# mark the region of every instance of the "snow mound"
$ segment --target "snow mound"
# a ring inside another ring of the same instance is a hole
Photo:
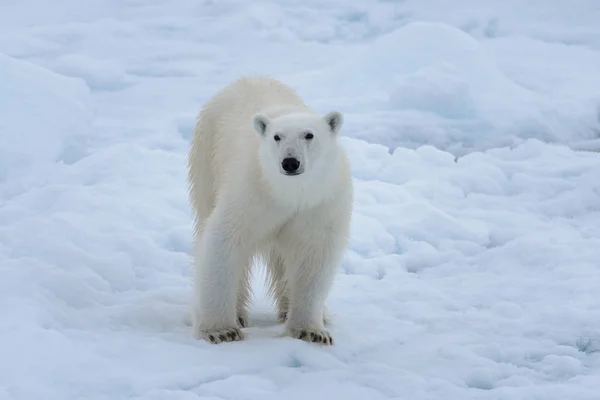
[[[57,58],[53,66],[53,70],[64,75],[83,79],[92,90],[118,90],[123,88],[126,84],[126,77],[124,72],[117,63],[105,60],[92,58],[77,54],[68,54]]]
[[[493,127],[487,134],[509,130],[513,127],[518,130],[527,125],[539,126],[539,133],[549,133],[554,139],[558,138],[547,121],[552,110],[542,97],[512,82],[492,62],[477,40],[457,28],[437,23],[414,23],[382,37],[377,42],[375,48],[394,49],[393,53],[382,51],[384,65],[394,68],[396,85],[391,90],[391,106],[395,108],[428,111],[444,117],[454,117],[450,111],[458,105],[460,113],[454,112],[459,117],[477,118]],[[453,102],[441,102],[435,101],[441,93],[441,99],[453,98]],[[416,103],[411,104],[413,96]],[[538,136],[533,129],[532,134]]]
[[[0,183],[12,177],[19,177],[55,162],[71,163],[80,158],[85,150],[84,146],[92,115],[90,108],[91,99],[89,89],[82,81],[64,77],[41,67],[0,54]]]
[[[442,23],[414,22],[378,38],[350,61],[345,61],[348,65],[346,79],[358,81],[364,92],[379,93],[384,100],[381,104],[374,105],[396,121],[396,129],[383,132],[374,138],[368,129],[356,136],[375,142],[382,142],[391,147],[428,144],[460,154],[470,150],[478,150],[507,145],[513,146],[527,139],[535,138],[546,142],[573,143],[596,138],[598,133],[593,129],[598,124],[591,107],[586,119],[581,120],[581,113],[562,112],[562,104],[556,99],[552,99],[518,84],[508,78],[476,39],[459,29]]]

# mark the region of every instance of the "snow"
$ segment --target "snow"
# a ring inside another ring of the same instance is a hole
[[[88,88],[81,82],[59,75],[33,64],[16,60],[0,53],[0,94],[0,109],[2,113],[0,120],[0,182],[4,182],[3,189],[13,181],[26,179],[27,174],[40,174],[40,169],[52,168],[53,163],[58,162],[73,163],[82,157],[86,138],[84,133],[91,123],[90,103],[91,99]]]
[[[174,399],[443,399],[597,399],[600,392],[600,121],[600,7],[595,0],[534,2],[466,0],[449,5],[443,0],[369,1],[266,1],[118,0],[60,1],[22,0],[0,4],[0,316],[0,399]],[[350,244],[328,303],[334,314],[332,330],[337,346],[327,348],[278,337],[281,330],[258,273],[254,287],[257,294],[247,341],[214,346],[193,339],[189,328],[191,215],[186,192],[186,160],[195,114],[213,92],[244,72],[272,75],[295,87],[308,102],[322,112],[338,109],[346,114],[343,142],[351,157],[356,196]]]

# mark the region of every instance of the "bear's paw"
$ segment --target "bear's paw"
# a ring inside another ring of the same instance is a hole
[[[240,328],[236,327],[229,328],[218,329],[204,330],[197,330],[196,334],[196,338],[205,340],[210,343],[215,344],[223,343],[228,342],[241,341],[244,339],[244,335]]]
[[[317,343],[327,345],[334,345],[334,341],[332,336],[327,330],[323,329],[317,329],[306,327],[299,327],[295,328],[289,329],[289,335],[293,338],[299,339],[308,342]]]

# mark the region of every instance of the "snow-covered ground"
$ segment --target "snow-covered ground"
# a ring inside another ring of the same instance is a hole
[[[71,0],[3,0],[0,6],[0,399],[89,400],[261,399],[428,400],[490,399],[596,400],[600,398],[600,152],[600,5],[597,0],[550,1],[492,0],[321,1]],[[192,339],[189,325],[191,216],[186,193],[186,156],[195,116],[202,103],[216,90],[244,72],[272,75],[293,86],[319,111],[338,109],[345,113],[344,142],[351,157],[357,187],[351,243],[329,301],[336,346],[329,348],[276,337],[281,331],[258,275],[256,282],[257,297],[247,341],[216,346]]]

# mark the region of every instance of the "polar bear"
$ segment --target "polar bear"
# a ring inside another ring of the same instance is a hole
[[[227,85],[206,102],[198,116],[188,158],[188,173],[190,200],[195,217],[194,229],[195,299],[192,319],[195,338],[217,343],[244,340],[242,329],[248,325],[248,309],[250,301],[250,268],[254,259],[263,259],[267,267],[269,293],[274,297],[280,321],[285,323],[284,335],[311,342],[333,345],[333,338],[324,325],[327,321],[325,303],[348,240],[353,203],[353,188],[349,161],[338,139],[343,120],[341,112],[332,111],[322,116],[309,109],[296,92],[278,80],[259,76],[244,76]]]

